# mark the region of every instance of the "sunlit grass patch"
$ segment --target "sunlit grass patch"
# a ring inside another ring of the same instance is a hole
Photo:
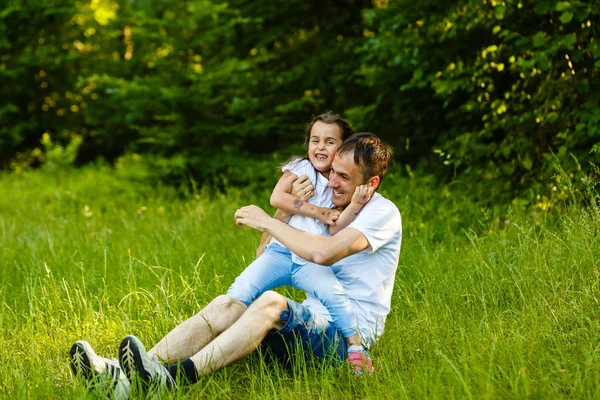
[[[376,374],[362,379],[353,379],[343,365],[318,365],[302,356],[289,368],[256,355],[170,394],[172,398],[294,399],[357,398],[389,399],[408,398],[597,398],[600,394],[600,257],[600,211],[594,206],[565,206],[561,212],[536,213],[504,206],[481,208],[467,192],[455,187],[451,192],[427,180],[407,179],[392,174],[384,186],[384,194],[396,203],[403,214],[404,240],[386,332],[372,351]],[[76,339],[88,340],[100,355],[116,357],[119,343],[126,334],[134,334],[150,345],[225,290],[252,259],[260,234],[234,225],[233,214],[238,207],[252,202],[266,207],[269,198],[231,188],[225,196],[202,192],[183,195],[175,189],[117,179],[109,169],[85,169],[49,176],[38,172],[0,176],[0,277],[0,398],[81,398],[89,395],[85,386],[70,374],[67,351]],[[300,292],[285,287],[282,292],[300,300]]]

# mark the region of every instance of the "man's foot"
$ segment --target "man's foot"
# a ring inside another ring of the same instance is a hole
[[[174,388],[176,385],[174,380],[166,368],[158,360],[155,355],[148,355],[142,342],[136,336],[127,336],[122,341],[119,348],[119,360],[121,365],[130,381],[133,381],[134,377],[139,377],[144,389],[155,388],[159,389],[166,388]]]
[[[96,354],[89,343],[85,341],[77,341],[72,346],[70,350],[71,364],[71,368],[74,374],[90,382],[92,388],[95,392],[104,393],[110,398],[115,399],[127,399],[130,391],[130,385],[117,360],[101,357]]]
[[[351,348],[349,351],[347,359],[349,365],[352,373],[359,376],[372,374],[374,371],[371,358],[369,354],[361,345],[360,350],[353,351]]]

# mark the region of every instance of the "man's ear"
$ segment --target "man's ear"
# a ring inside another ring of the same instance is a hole
[[[381,179],[379,176],[373,176],[365,183],[370,186],[375,190],[377,190],[378,186],[379,186]]]

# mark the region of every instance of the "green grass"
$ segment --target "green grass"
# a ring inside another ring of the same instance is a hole
[[[480,207],[487,191],[458,184],[437,186],[427,178],[405,178],[393,174],[384,181],[383,193],[397,204],[403,215],[404,237],[392,305],[384,336],[373,350],[376,375],[360,379],[351,378],[343,366],[317,365],[309,358],[300,357],[290,370],[265,362],[258,354],[173,393],[172,397],[233,399],[292,398],[454,399],[600,398],[600,210],[596,207],[563,206],[560,213],[524,210],[516,205]],[[268,193],[255,195],[237,189],[216,197],[204,191],[183,196],[172,188],[135,183],[106,168],[50,172],[31,172],[20,175],[0,175],[0,398],[92,398],[84,384],[75,379],[68,368],[68,350],[74,340],[87,339],[100,354],[115,357],[120,340],[131,332],[150,345],[223,291],[253,258],[259,233],[234,226],[233,213],[240,206],[251,203],[267,206]],[[300,299],[300,292],[283,288],[283,292]]]

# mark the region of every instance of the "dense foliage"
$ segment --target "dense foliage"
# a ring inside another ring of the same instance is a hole
[[[413,168],[420,166],[443,177],[455,175],[505,182],[514,190],[548,178],[556,158],[566,170],[587,169],[600,152],[599,84],[600,50],[596,29],[600,10],[596,1],[459,0],[454,2],[393,0],[356,1],[340,0],[270,2],[189,0],[185,1],[33,0],[26,2],[7,0],[0,11],[0,160],[2,168],[16,169],[49,161],[86,163],[100,157],[111,162],[122,156],[122,165],[143,164],[152,176],[199,181],[218,178],[233,184],[247,184],[275,174],[274,164],[301,150],[303,126],[310,116],[327,108],[345,114],[359,130],[373,130],[396,148],[396,160]]]
[[[571,154],[581,161],[591,159],[590,152],[600,153],[599,75],[600,47],[596,25],[600,9],[594,2],[572,1],[568,2],[507,0],[503,1],[472,1],[451,4],[437,1],[398,1],[386,9],[365,11],[365,19],[374,31],[361,50],[368,62],[362,72],[366,86],[376,89],[378,94],[374,106],[361,107],[369,117],[368,124],[382,130],[384,126],[406,126],[406,131],[412,130],[418,155],[425,154],[432,144],[441,147],[436,151],[447,165],[485,179],[501,178],[516,183],[527,184],[546,168],[553,152],[564,165],[572,165]],[[401,90],[382,90],[387,87]]]

